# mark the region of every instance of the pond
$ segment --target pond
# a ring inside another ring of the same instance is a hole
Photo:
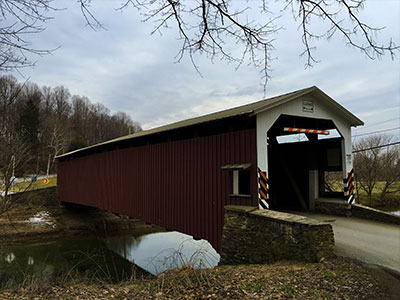
[[[208,242],[204,240],[195,240],[190,236],[176,232],[163,232],[144,235],[139,237],[134,237],[130,235],[111,237],[106,240],[107,248],[111,250],[127,260],[134,263],[148,272],[155,275],[169,269],[179,267],[184,264],[192,266],[196,268],[208,268],[216,266],[219,262],[220,256]]]
[[[198,268],[208,268],[216,266],[219,261],[219,255],[206,240],[195,240],[190,236],[176,232],[161,232],[138,236],[133,233],[118,236],[100,237],[95,236],[83,239],[58,240],[46,243],[0,246],[0,288],[33,281],[46,282],[67,279],[66,277],[78,274],[96,280],[113,283],[129,279],[133,277],[151,276],[172,268],[179,267],[185,264]]]

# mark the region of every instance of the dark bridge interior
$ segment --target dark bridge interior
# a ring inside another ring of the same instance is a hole
[[[279,144],[276,137],[294,133],[283,131],[283,127],[290,127],[310,129],[328,130],[337,129],[331,120],[315,119],[283,115],[282,114],[268,132],[268,156],[269,196],[271,209],[280,210],[305,210],[309,209],[309,170],[318,170],[319,176],[319,189],[321,194],[324,188],[324,182],[323,178],[324,171],[342,171],[341,137],[322,139],[318,139],[318,134],[307,134],[308,141],[302,141]]]

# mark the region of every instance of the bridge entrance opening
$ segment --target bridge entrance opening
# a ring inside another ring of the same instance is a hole
[[[330,120],[306,118],[297,116],[281,115],[268,132],[268,164],[269,186],[269,201],[271,209],[282,210],[313,210],[315,200],[322,197],[343,197],[343,193],[339,194],[338,193],[332,194],[325,188],[326,182],[327,172],[337,172],[343,170],[342,145],[343,139],[339,134],[334,123]],[[319,130],[318,133],[307,132],[299,134],[300,129],[308,129]],[[323,135],[324,131],[329,131],[329,135]],[[337,184],[343,184],[340,180]],[[291,129],[296,127],[298,130]]]

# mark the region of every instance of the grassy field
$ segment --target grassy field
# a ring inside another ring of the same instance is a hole
[[[384,201],[380,201],[380,195],[385,183],[383,182],[377,182],[377,183],[373,190],[371,199],[370,200],[366,192],[362,190],[360,186],[356,187],[354,192],[357,198],[361,204],[372,207],[376,207],[384,209],[389,209],[387,210],[394,209],[392,210],[399,209],[400,211],[400,182],[396,182],[390,190],[392,191],[394,190],[397,192],[387,194]]]
[[[57,185],[57,177],[50,177],[52,178],[48,178],[48,183],[46,184],[44,180],[44,178],[40,179],[33,183],[31,183],[30,179],[25,181],[19,182],[18,182],[14,185],[12,185],[9,191],[10,192],[22,192],[28,190],[33,190],[51,187]],[[5,187],[4,185],[0,187],[0,191],[4,191]]]
[[[359,184],[355,186],[354,192],[356,197],[359,201],[359,203],[367,206],[379,208],[389,210],[400,210],[400,181],[395,183],[390,189],[392,191],[396,190],[397,192],[387,194],[384,201],[379,201],[380,194],[386,182],[381,181],[376,183],[372,193],[372,198],[370,199],[365,191],[361,187]],[[343,192],[343,183],[339,181],[335,180],[335,181],[330,182],[330,186],[333,191],[338,192]]]

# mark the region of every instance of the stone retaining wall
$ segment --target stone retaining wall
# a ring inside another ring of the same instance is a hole
[[[334,248],[334,240],[333,231],[331,225],[301,216],[285,213],[267,210],[259,210],[253,207],[237,206],[227,206],[225,209],[225,216],[222,240],[221,260],[220,264],[269,263],[284,259],[312,262],[320,261],[322,258],[332,256]]]
[[[374,220],[382,222],[398,224],[400,225],[400,217],[393,214],[361,205],[357,204],[353,204],[351,207],[351,212],[352,216],[353,216],[361,218]]]
[[[320,201],[315,201],[315,210],[322,213],[332,215],[342,216],[349,217],[355,217],[372,220],[388,223],[400,224],[400,217],[393,214],[389,213],[383,211],[358,204],[352,204],[352,205],[345,203],[332,200],[324,200]]]
[[[315,201],[315,211],[317,211],[326,214],[331,214],[341,216],[349,217],[352,215],[351,212],[351,205],[346,203],[341,203],[333,200],[329,201],[329,200],[318,201],[319,200]]]

